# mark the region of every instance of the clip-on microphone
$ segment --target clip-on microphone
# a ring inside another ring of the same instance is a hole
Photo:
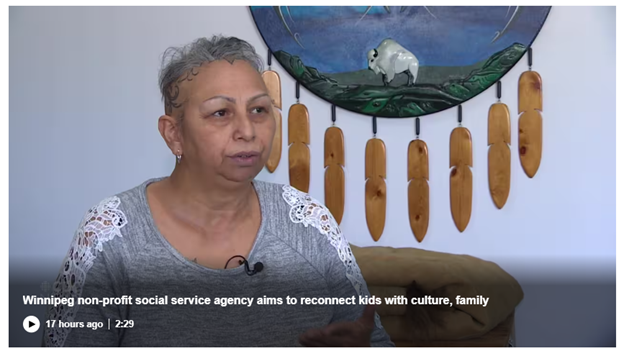
[[[253,267],[254,268],[250,270],[249,266],[249,262],[246,260],[244,256],[238,255],[236,255],[232,257],[226,262],[224,269],[227,269],[227,266],[231,260],[237,257],[243,258],[241,259],[243,260],[239,260],[239,265],[240,265],[244,264],[245,268],[245,272],[250,276],[260,272],[263,270],[263,264],[260,262],[255,263]]]

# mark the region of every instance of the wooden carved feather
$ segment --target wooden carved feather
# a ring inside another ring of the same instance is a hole
[[[325,204],[332,214],[339,225],[344,215],[345,195],[345,176],[343,166],[345,166],[344,143],[344,136],[342,131],[339,127],[332,126],[326,130],[325,134],[324,145],[325,187]]]
[[[429,187],[428,183],[429,177],[428,146],[424,141],[419,139],[411,141],[408,147],[408,209],[411,229],[418,242],[422,242],[428,230],[429,218]]]
[[[451,169],[450,178],[450,199],[452,216],[456,226],[460,232],[464,231],[468,224],[471,216],[472,204],[472,192],[473,184],[471,168],[472,166],[472,146],[471,135],[468,129],[463,127],[457,127],[452,131],[450,139],[450,165]]]
[[[386,154],[385,145],[381,139],[373,138],[366,143],[365,162],[365,174],[366,180],[365,195],[366,218],[369,231],[374,241],[378,241],[382,234],[385,226],[386,212],[386,185],[385,181],[386,175]]]
[[[281,158],[282,148],[282,117],[281,112],[275,105],[273,109],[276,126],[275,134],[272,143],[271,152],[266,164],[267,169],[270,173],[274,172],[279,164]]]
[[[310,170],[310,151],[308,146],[310,143],[309,118],[308,110],[305,105],[298,103],[292,105],[289,111],[288,122],[289,161],[289,175],[290,185],[304,192],[309,192]]]
[[[274,107],[274,116],[276,124],[276,129],[272,144],[271,152],[266,164],[267,170],[272,173],[275,171],[280,162],[282,150],[282,114],[281,116],[282,103],[281,82],[279,74],[271,69],[271,62],[272,54],[269,49],[268,62],[269,69],[262,73],[262,77],[269,93]]]
[[[522,73],[519,79],[518,94],[518,112],[520,115],[518,122],[518,147],[520,160],[523,168],[528,177],[531,178],[537,173],[541,162],[542,152],[542,117],[541,112],[543,111],[542,100],[542,81],[541,77],[537,72],[530,70],[532,65],[532,48],[528,48],[529,70]]]
[[[498,102],[490,106],[488,118],[488,143],[489,147],[488,156],[488,178],[490,193],[493,200],[498,209],[502,209],[508,199],[510,188],[511,162],[511,151],[509,146],[511,139],[510,112],[506,104]],[[501,94],[501,84],[499,80],[498,85],[498,97],[500,100]]]

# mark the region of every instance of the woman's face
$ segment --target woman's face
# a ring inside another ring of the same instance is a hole
[[[222,60],[203,65],[187,76],[187,80],[180,83],[182,104],[184,113],[180,130],[183,156],[183,160],[189,168],[207,176],[218,175],[230,181],[239,182],[251,180],[261,171],[270,154],[272,142],[276,127],[271,99],[261,76],[251,65],[244,61],[237,60],[232,63]]]

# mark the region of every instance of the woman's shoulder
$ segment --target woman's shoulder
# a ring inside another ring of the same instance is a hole
[[[116,222],[121,226],[125,226],[129,215],[143,215],[148,214],[148,208],[145,207],[146,199],[145,192],[147,185],[158,180],[158,178],[154,178],[145,181],[128,189],[103,197],[88,210],[86,216],[93,212],[110,214],[116,216]]]
[[[128,232],[128,228],[132,227],[138,222],[144,222],[142,218],[150,213],[145,204],[145,189],[148,184],[157,179],[151,179],[129,189],[102,198],[87,209],[78,228],[80,232],[87,232],[97,237],[97,241],[100,245],[113,240],[117,237],[122,238],[124,233]]]
[[[305,204],[316,204],[320,206],[325,207],[321,202],[306,192],[300,190],[288,184],[271,182],[266,181],[254,180],[254,187],[259,191],[261,198],[263,197],[272,202],[282,204],[286,207],[292,207]]]
[[[326,265],[341,261],[348,266],[353,261],[349,243],[331,212],[323,203],[308,193],[299,190],[289,185],[264,182],[255,183],[265,197],[271,197],[271,201],[265,207],[270,208],[264,219],[269,223],[270,232],[290,247],[294,249],[321,272],[326,272]]]
[[[261,193],[263,207],[268,208],[267,221],[272,223],[275,233],[284,239],[297,241],[304,240],[310,240],[320,244],[326,244],[342,237],[339,226],[331,212],[321,201],[307,193],[286,184],[263,182],[255,182]]]
[[[284,219],[288,218],[293,224],[298,224],[302,223],[306,226],[311,225],[315,228],[316,221],[320,219],[324,221],[334,220],[330,212],[323,203],[308,193],[300,190],[288,184],[276,183],[261,181],[254,181],[255,186],[259,193],[263,207],[267,209],[270,216]]]

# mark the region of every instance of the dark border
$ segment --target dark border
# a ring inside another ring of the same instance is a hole
[[[378,116],[371,114],[367,114],[357,111],[352,110],[336,105],[336,107],[361,115],[372,117],[394,119],[418,118],[438,113],[458,106],[459,105],[463,104],[480,95],[489,89],[495,84],[500,81],[526,56],[527,52],[539,35],[550,14],[553,6],[549,6],[545,19],[533,38],[527,47],[524,54],[518,58],[518,59],[499,79],[488,86],[481,92],[470,98],[465,100],[460,103],[453,105],[441,110],[416,116],[403,116],[405,117],[397,116],[392,117],[386,116]],[[286,69],[282,66],[287,73],[296,81],[307,90],[314,95],[327,102],[331,105],[335,105],[333,102],[315,93],[302,82],[300,82]],[[249,11],[255,26],[256,30],[262,38],[266,46],[267,51],[271,50],[266,39],[265,38],[258,28],[251,6],[248,6]],[[279,62],[279,60],[274,56],[274,61]]]

